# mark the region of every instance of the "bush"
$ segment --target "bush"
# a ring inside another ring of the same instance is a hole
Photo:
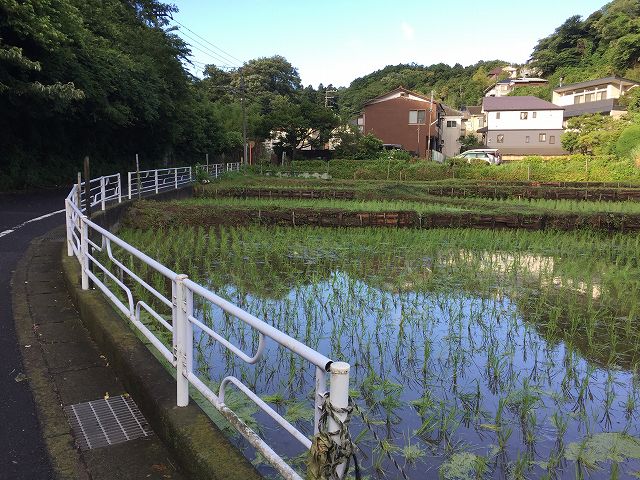
[[[631,125],[622,132],[615,145],[615,153],[621,158],[631,158],[633,150],[640,146],[640,125]]]
[[[363,159],[375,157],[382,148],[383,142],[371,134],[363,135],[358,129],[350,128],[340,132],[335,136],[338,143],[335,150],[336,156],[340,158],[359,159]]]
[[[454,163],[441,164],[423,160],[390,159],[383,154],[378,158],[363,160],[333,159],[329,162],[315,161],[292,162],[291,169],[294,174],[327,172],[334,179],[406,180],[431,181],[449,179],[512,181],[527,181],[529,175],[530,181],[547,182],[592,181],[597,182],[640,182],[640,171],[631,160],[609,155],[592,156],[588,155],[575,155],[545,159],[535,156],[527,157],[521,161],[507,162],[501,165],[469,165],[465,159],[448,160]]]

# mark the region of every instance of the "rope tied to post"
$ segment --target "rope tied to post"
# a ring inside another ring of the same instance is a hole
[[[344,408],[333,406],[329,399],[329,392],[325,393],[318,426],[319,431],[312,440],[312,445],[309,452],[307,475],[308,480],[341,480],[346,478],[350,465],[351,458],[353,457],[355,478],[360,479],[359,467],[355,453],[356,446],[352,440],[349,431],[349,425],[354,407],[352,397],[348,398],[348,406]],[[328,421],[331,417],[338,427],[336,431],[329,431]],[[340,475],[337,468],[345,462],[344,474]],[[346,414],[344,421],[339,418],[341,414]],[[339,442],[334,441],[333,436],[338,436]]]

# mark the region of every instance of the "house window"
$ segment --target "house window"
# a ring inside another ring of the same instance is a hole
[[[551,144],[555,144],[555,136],[550,136],[549,139],[549,143]]]
[[[426,110],[410,110],[409,113],[409,124],[425,124],[426,112]]]
[[[500,119],[500,112],[496,112],[496,119]]]
[[[604,91],[596,94],[597,101],[598,100],[606,100],[607,96],[606,91]]]
[[[523,120],[527,120],[528,118],[528,112],[520,112],[520,119]]]
[[[546,142],[546,133],[540,133],[539,136],[539,142]]]
[[[579,104],[584,103],[584,95],[576,95],[574,98],[574,104]]]
[[[594,101],[594,95],[593,93],[589,93],[585,95],[585,102],[590,102]]]
[[[537,112],[532,112],[532,118],[535,118],[533,119],[537,118]]]
[[[530,143],[530,136],[526,136],[525,139],[525,143]]]
[[[446,124],[447,127],[457,127],[457,121],[453,120],[448,120]]]
[[[502,134],[498,134],[496,139],[497,143],[504,143],[504,135]]]

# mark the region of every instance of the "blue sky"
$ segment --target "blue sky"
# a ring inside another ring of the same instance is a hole
[[[173,0],[180,11],[173,17],[190,30],[180,26],[179,32],[192,46],[197,68],[208,63],[235,65],[250,59],[278,54],[287,58],[298,70],[304,85],[332,84],[336,86],[348,86],[352,80],[389,65],[413,62],[426,65],[440,63],[469,65],[481,60],[501,59],[524,64],[539,39],[548,35],[571,15],[587,16],[608,2],[601,0],[541,0],[522,2],[517,0],[475,1],[471,0],[443,1],[324,0],[315,2],[286,0]],[[212,44],[233,56],[225,58]]]

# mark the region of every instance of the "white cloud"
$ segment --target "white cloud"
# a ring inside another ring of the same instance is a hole
[[[415,31],[413,27],[408,23],[403,21],[401,24],[401,30],[404,37],[404,38],[408,40],[413,38],[414,37]]]

